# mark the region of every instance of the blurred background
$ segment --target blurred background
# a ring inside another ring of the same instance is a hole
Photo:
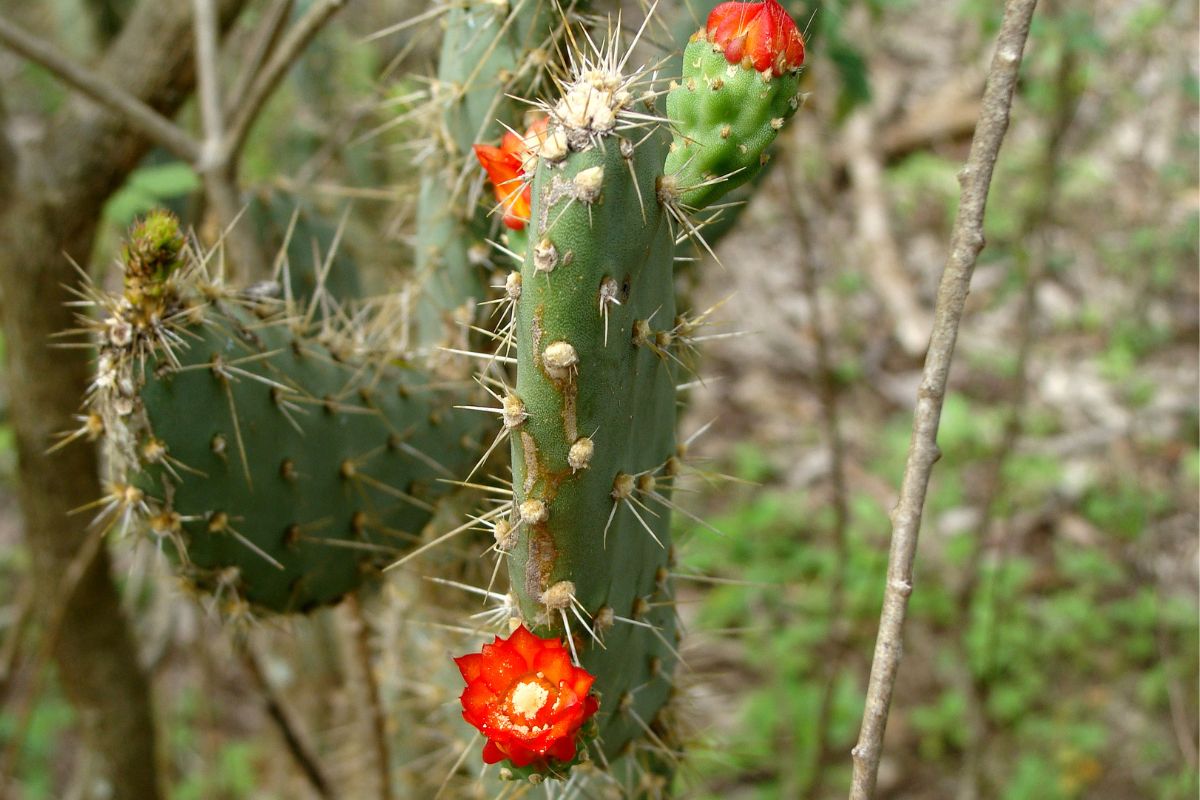
[[[922,531],[905,646],[880,772],[878,797],[1045,800],[1197,797],[1200,453],[1198,443],[1200,14],[1195,3],[1154,0],[1044,0],[1039,4],[987,210],[986,238],[960,334]],[[976,0],[832,0],[786,4],[807,34],[806,103],[775,145],[773,166],[736,225],[681,287],[697,310],[711,307],[724,334],[704,348],[681,431],[713,477],[680,500],[721,534],[678,517],[687,709],[691,758],[679,796],[735,800],[845,797],[882,597],[890,525],[936,293],[1001,4]],[[301,724],[346,797],[366,797],[368,749],[345,608],[319,611],[312,620],[257,622],[264,674],[249,673],[216,619],[181,593],[152,547],[112,543],[113,573],[150,675],[170,797],[185,800],[310,797],[286,753],[262,690],[265,681]],[[297,202],[331,227],[347,214],[340,255],[380,291],[400,285],[411,257],[413,167],[423,148],[402,116],[437,60],[438,20],[363,40],[427,9],[407,0],[352,0],[309,46],[252,129],[240,172],[241,186],[286,220]],[[30,610],[29,552],[22,535],[12,429],[0,426],[0,734],[8,771],[0,794],[19,800],[95,797],[77,711],[37,646],[44,632]],[[456,676],[445,657],[479,641],[451,623],[464,600],[447,591],[442,613],[405,614],[415,599],[443,591],[422,579],[438,562],[392,575],[372,613],[384,658],[378,667],[403,797],[432,798],[463,749]],[[88,271],[102,279],[135,216],[165,204],[211,242],[217,229],[193,168],[158,149],[139,161],[103,205]],[[0,13],[87,64],[120,29],[135,0],[0,0]],[[45,71],[0,48],[0,118],[11,140],[38,142],[71,93]],[[251,1],[225,46],[235,53],[271,3]],[[483,796],[467,778],[451,782],[444,797]],[[194,102],[177,117],[196,130]],[[625,24],[645,13],[631,3]]]

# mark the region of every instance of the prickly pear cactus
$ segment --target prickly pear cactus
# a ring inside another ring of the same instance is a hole
[[[104,432],[111,490],[102,513],[110,520],[143,520],[152,537],[173,542],[185,578],[235,604],[279,612],[303,611],[335,601],[361,584],[366,574],[416,544],[447,478],[464,472],[477,455],[476,443],[462,437],[469,421],[391,347],[388,315],[359,314],[355,323],[341,326],[318,317],[315,306],[291,307],[272,298],[266,286],[237,294],[210,280],[171,216],[159,211],[135,227],[124,255],[125,285],[120,296],[91,291],[91,300],[109,314],[102,324],[98,375],[88,401],[90,427]]]

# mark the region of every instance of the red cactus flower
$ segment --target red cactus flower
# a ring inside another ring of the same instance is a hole
[[[727,2],[719,4],[711,11],[707,21],[706,32],[708,40],[721,48],[730,63],[751,66],[759,72],[770,70],[777,76],[800,67],[804,63],[805,51],[803,38],[792,19],[776,0],[764,0],[755,3]]]
[[[492,184],[496,199],[504,209],[503,223],[512,230],[522,230],[529,219],[531,211],[531,188],[524,180],[527,164],[533,154],[531,147],[545,138],[548,118],[541,118],[533,123],[522,137],[510,131],[504,134],[500,147],[480,144],[474,145],[474,152]]]
[[[464,719],[488,738],[482,753],[484,762],[490,764],[509,759],[515,767],[523,767],[541,759],[552,758],[569,762],[576,756],[578,730],[598,709],[597,699],[588,694],[594,680],[593,676],[572,664],[569,653],[559,639],[541,639],[521,625],[506,640],[496,636],[494,643],[483,645],[481,653],[473,653],[454,659],[468,685],[461,695]]]

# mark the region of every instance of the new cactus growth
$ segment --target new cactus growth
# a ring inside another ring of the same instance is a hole
[[[678,133],[666,164],[666,173],[674,182],[684,206],[695,209],[705,207],[730,190],[752,178],[766,161],[766,148],[798,107],[799,72],[804,60],[804,41],[792,20],[776,0],[753,3],[725,2],[712,9],[705,28],[694,35],[684,51],[683,75],[667,95],[667,112]]]
[[[469,420],[428,385],[424,375],[389,349],[389,331],[360,322],[345,328],[317,318],[314,307],[294,308],[258,293],[232,293],[209,279],[170,215],[157,211],[135,228],[124,254],[125,287],[115,298],[94,291],[91,299],[110,314],[102,324],[98,376],[87,406],[105,436],[113,490],[107,510],[141,516],[152,535],[175,542],[184,575],[196,585],[271,611],[303,611],[335,601],[358,586],[375,565],[415,545],[447,477],[459,474],[476,458],[475,442],[463,439]]]

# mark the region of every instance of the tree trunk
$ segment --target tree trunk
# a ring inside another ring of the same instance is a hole
[[[55,432],[72,428],[91,370],[81,351],[51,348],[51,336],[75,325],[66,287],[79,281],[68,259],[87,265],[102,206],[146,152],[149,143],[129,130],[118,117],[82,98],[74,98],[49,125],[45,139],[18,153],[0,143],[0,291],[9,365],[9,392],[20,467],[19,494],[32,563],[38,609],[52,614],[65,574],[88,538],[89,514],[67,515],[68,510],[100,497],[96,452],[79,443],[51,456],[44,455]],[[102,546],[82,575],[63,612],[52,650],[60,683],[77,712],[84,739],[96,758],[98,781],[87,794],[121,800],[154,800],[161,796],[149,685],[111,579],[108,555]],[[173,114],[189,94],[193,78],[190,3],[186,0],[142,0],[96,69],[105,77],[167,115]],[[223,22],[230,23],[246,0],[220,0]]]

